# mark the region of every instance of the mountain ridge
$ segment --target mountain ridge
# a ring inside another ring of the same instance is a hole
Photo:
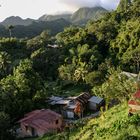
[[[5,26],[11,25],[15,26],[18,25],[22,25],[27,26],[31,24],[32,24],[33,20],[34,22],[35,20],[30,18],[22,19],[21,17],[17,16],[11,16],[7,18],[0,23]]]
[[[103,16],[107,11],[105,8],[101,7],[83,7],[79,9],[72,15],[72,17],[71,18],[73,23],[78,24],[84,24],[89,20],[97,20]]]
[[[102,17],[107,11],[105,8],[101,7],[83,7],[81,8],[80,8],[72,14],[65,13],[63,14],[49,15],[45,14],[37,19],[37,20],[29,18],[25,19],[24,19],[18,16],[11,16],[7,18],[0,23],[1,24],[5,26],[11,25],[15,26],[18,25],[22,25],[27,26],[32,24],[32,22],[45,21],[52,21],[63,18],[64,19],[74,24],[79,24],[77,25],[86,24],[87,21],[91,19],[94,20],[96,20]]]

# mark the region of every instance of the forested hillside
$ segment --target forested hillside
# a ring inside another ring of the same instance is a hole
[[[0,23],[4,26],[14,25],[12,26],[21,25],[27,26],[31,24],[33,24],[31,23],[35,20],[31,19],[27,18],[29,19],[23,19],[17,16],[12,16],[7,18],[2,22]]]
[[[30,38],[34,37],[38,35],[45,30],[47,30],[49,31],[51,36],[55,36],[58,33],[63,31],[64,29],[65,28],[73,24],[74,25],[80,25],[78,26],[85,25],[88,21],[89,20],[96,20],[100,18],[108,11],[101,7],[96,7],[90,8],[86,7],[88,8],[81,8],[77,11],[72,14],[68,14],[52,15],[45,15],[41,16],[38,20],[29,19],[23,19],[17,16],[12,16],[7,18],[2,22],[0,24],[0,37],[9,37],[9,33],[8,31],[10,26],[12,26],[12,37],[23,38]]]
[[[49,31],[38,31],[39,35],[30,39],[19,39],[11,37],[9,38],[1,37],[0,40],[0,132],[1,140],[11,140],[16,138],[11,132],[15,127],[16,122],[27,113],[35,109],[49,108],[48,107],[46,100],[49,96],[54,95],[68,96],[75,95],[82,91],[89,91],[91,94],[103,97],[106,101],[106,109],[110,104],[119,103],[119,105],[106,112],[103,118],[94,119],[83,126],[84,130],[79,125],[77,131],[69,134],[67,131],[59,135],[46,137],[47,140],[61,138],[69,135],[71,140],[75,138],[86,140],[91,136],[91,137],[99,139],[109,139],[113,140],[121,138],[125,140],[130,138],[139,139],[138,133],[140,128],[137,124],[139,121],[139,117],[135,116],[128,118],[127,115],[127,107],[124,102],[128,101],[132,94],[136,91],[137,87],[135,81],[120,73],[124,71],[130,72],[138,74],[140,70],[139,66],[140,62],[140,6],[140,0],[134,0],[131,2],[122,0],[117,10],[108,13],[102,18],[96,21],[91,21],[84,27],[71,26],[67,28],[65,28],[63,32],[60,32],[63,27],[67,25],[63,19],[54,22],[55,28],[50,21],[49,24],[42,22],[41,26],[42,30],[47,26],[52,26],[52,31],[56,32],[50,35]],[[18,33],[13,31],[18,27],[13,28],[9,28],[8,33],[17,34],[21,32],[20,28],[24,28],[25,33],[32,38],[32,28],[41,29],[34,23],[32,24],[36,26],[31,26],[30,34],[23,26],[19,26]],[[55,44],[59,44],[57,48],[51,47]],[[125,8],[123,6],[125,1]]]
[[[108,12],[107,10],[101,7],[95,7],[91,8],[87,7],[82,7],[84,8],[81,8],[74,13],[71,17],[72,24],[73,23],[79,25],[84,25],[86,24],[88,20],[94,20],[94,21],[99,19]]]
[[[12,35],[12,37],[23,38],[30,38],[34,37],[38,35],[45,30],[48,30],[49,31],[51,36],[53,36],[60,32],[61,32],[65,29],[63,28],[70,26],[71,23],[63,19],[57,19],[57,20],[45,22],[46,21],[35,21],[28,25],[29,26],[19,25],[15,26],[11,25],[7,26],[0,25],[0,37],[9,37],[9,27],[12,26],[13,26],[12,31],[11,29]],[[23,25],[23,22],[22,23]]]

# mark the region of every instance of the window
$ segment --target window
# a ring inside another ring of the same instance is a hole
[[[56,124],[58,124],[58,122],[60,121],[56,120]]]
[[[28,131],[28,126],[25,126],[25,130]]]

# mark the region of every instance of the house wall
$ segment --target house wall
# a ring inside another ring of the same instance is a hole
[[[63,119],[61,118],[59,118],[57,123],[57,121],[55,121],[52,123],[48,123],[47,128],[47,129],[48,130],[44,131],[40,129],[37,130],[37,132],[38,136],[42,136],[47,133],[51,133],[61,130],[62,122],[63,124]]]
[[[89,103],[89,109],[92,110],[97,110],[97,106],[98,107],[96,103],[90,102]]]
[[[72,119],[74,119],[74,112],[69,110],[67,112],[67,118]]]
[[[21,123],[22,136],[24,137],[28,137],[32,136],[32,129],[34,129],[34,133],[35,131],[34,135],[35,134],[34,136],[38,135],[37,134],[37,130],[29,126],[27,126],[23,123]]]

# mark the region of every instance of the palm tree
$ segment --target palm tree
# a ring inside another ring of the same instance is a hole
[[[11,63],[9,54],[6,52],[0,52],[0,71],[2,76],[5,76],[8,72],[10,62]]]
[[[132,59],[133,61],[136,66],[136,72],[139,73],[140,67],[140,51],[135,51],[132,56]]]
[[[15,27],[13,25],[9,25],[8,27],[10,39],[12,36],[12,29]]]

